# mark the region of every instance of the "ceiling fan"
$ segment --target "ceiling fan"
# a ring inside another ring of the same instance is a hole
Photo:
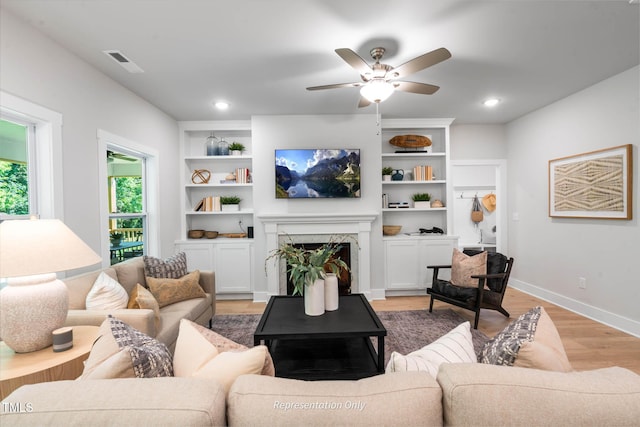
[[[384,47],[376,47],[370,50],[371,57],[375,60],[374,64],[370,65],[356,53],[352,50],[347,48],[341,48],[334,50],[337,54],[360,74],[362,82],[336,84],[308,87],[309,91],[348,87],[360,87],[361,98],[358,107],[367,107],[370,103],[379,103],[384,101],[396,90],[413,93],[429,95],[435,93],[440,87],[429,84],[396,80],[417,72],[441,62],[451,57],[451,53],[445,48],[440,48],[417,57],[397,67],[391,66],[380,62],[385,52]]]
[[[127,155],[109,150],[107,150],[107,160],[108,162],[112,162],[116,159],[117,159],[125,161],[134,162],[138,160],[138,159],[131,157],[127,156]]]

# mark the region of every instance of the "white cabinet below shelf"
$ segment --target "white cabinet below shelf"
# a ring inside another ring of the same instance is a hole
[[[390,237],[384,238],[385,280],[385,290],[423,290],[430,286],[432,281],[432,270],[426,268],[430,265],[449,265],[451,261],[453,250],[459,244],[456,236],[422,237],[418,236],[414,237]],[[448,272],[442,270],[441,278],[448,278]]]
[[[214,271],[215,277],[216,294],[235,293],[235,294],[248,293],[253,290],[253,273],[254,245],[252,239],[219,238],[210,240],[204,239],[183,240],[175,242],[175,252],[186,252],[188,270],[205,270]]]

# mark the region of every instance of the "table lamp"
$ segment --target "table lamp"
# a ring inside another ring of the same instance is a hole
[[[37,351],[52,345],[52,332],[65,324],[68,308],[68,293],[66,285],[56,277],[56,272],[64,271],[92,265],[101,261],[100,257],[62,222],[55,219],[30,219],[28,220],[6,220],[0,223],[0,278],[6,278],[7,285],[0,291],[0,336],[6,345],[18,353]]]

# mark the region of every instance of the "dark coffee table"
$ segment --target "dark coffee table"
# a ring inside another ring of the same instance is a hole
[[[305,316],[303,298],[298,296],[272,296],[263,314],[254,334],[254,345],[259,345],[262,341],[268,347],[276,368],[276,376],[281,377],[311,380],[330,379],[358,379],[384,373],[384,341],[387,331],[362,293],[339,297],[339,310],[326,312],[320,316]],[[377,337],[377,353],[370,338]]]

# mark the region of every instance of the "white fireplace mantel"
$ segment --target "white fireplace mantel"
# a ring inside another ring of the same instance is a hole
[[[279,247],[279,237],[283,235],[336,235],[345,234],[357,236],[358,248],[358,277],[357,292],[363,294],[370,300],[371,266],[371,225],[376,219],[378,214],[374,212],[367,213],[302,213],[268,214],[257,215],[257,218],[263,223],[266,236],[266,247],[268,254]],[[267,263],[267,291],[269,295],[278,295],[280,291],[280,276],[278,266],[274,263]]]

